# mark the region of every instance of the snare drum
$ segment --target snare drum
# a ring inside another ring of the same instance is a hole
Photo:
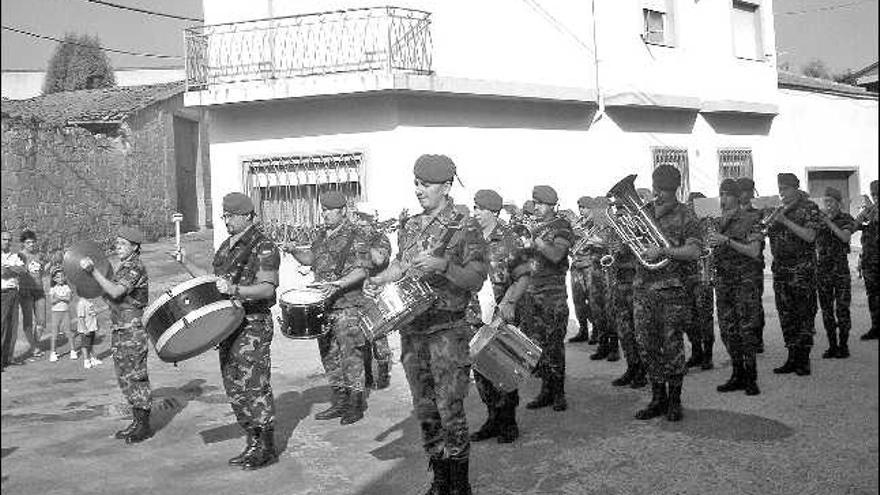
[[[436,295],[429,285],[420,279],[406,277],[394,282],[383,285],[380,293],[374,298],[367,298],[359,319],[359,327],[369,341],[385,336],[392,331],[408,323],[431,307],[436,299]]]
[[[297,288],[283,292],[279,299],[282,314],[281,323],[281,331],[284,336],[294,339],[314,339],[326,334],[330,328],[327,322],[327,312],[326,301],[321,290],[313,288]]]
[[[507,392],[516,390],[524,379],[534,371],[542,352],[541,348],[516,327],[508,324],[494,325],[483,325],[470,341],[470,353],[474,369],[479,372],[489,380],[499,389]]]
[[[240,302],[230,299],[219,292],[216,286],[217,276],[201,276],[184,282],[163,293],[144,311],[143,318],[145,330],[153,343],[159,358],[166,362],[177,362],[196,356],[216,345],[229,336],[242,323],[245,312]]]

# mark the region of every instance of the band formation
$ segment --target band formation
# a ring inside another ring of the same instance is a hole
[[[637,419],[683,420],[682,387],[689,368],[713,369],[714,317],[716,313],[722,343],[732,362],[732,375],[716,390],[760,395],[756,354],[763,352],[764,244],[769,241],[775,303],[788,356],[772,373],[809,376],[816,313],[820,307],[828,345],[821,358],[849,357],[851,277],[848,259],[850,235],[863,230],[859,271],[867,289],[871,328],[861,339],[877,339],[878,308],[877,180],[870,184],[873,203],[854,218],[841,210],[841,192],[828,187],[822,210],[805,195],[795,174],[778,174],[779,207],[761,210],[752,206],[756,188],[751,178],[725,179],[719,186],[721,217],[698,218],[692,204],[679,202],[680,172],[672,166],[657,166],[652,175],[653,190],[635,190],[632,175],[615,184],[606,197],[578,199],[579,214],[557,210],[558,196],[551,186],[538,185],[521,209],[510,208],[495,190],[478,190],[471,211],[449,197],[457,172],[453,160],[443,155],[422,155],[414,164],[414,187],[422,212],[385,223],[348,205],[342,193],[331,191],[320,196],[324,222],[309,245],[272,243],[255,220],[254,204],[247,195],[232,192],[223,198],[223,219],[230,235],[215,252],[210,288],[236,317],[223,334],[203,347],[217,345],[223,383],[237,421],[247,434],[246,448],[228,463],[252,470],[277,462],[270,351],[275,326],[269,309],[279,301],[283,311],[282,332],[290,338],[316,338],[332,396],[330,407],[314,415],[317,420],[338,419],[342,426],[360,421],[367,408],[367,390],[388,388],[392,358],[387,339],[389,331],[400,332],[401,356],[432,477],[429,494],[469,494],[469,443],[495,438],[500,444],[514,442],[519,434],[516,415],[520,401],[515,370],[533,373],[541,379],[541,390],[524,408],[566,411],[564,339],[569,321],[567,274],[580,332],[569,341],[598,344],[592,360],[626,361],[626,372],[611,383],[617,387],[651,388],[651,400],[634,414]],[[177,331],[171,312],[148,309],[148,273],[138,256],[144,235],[135,228],[123,227],[114,248],[123,262],[106,276],[87,255],[79,265],[97,283],[111,309],[113,354],[119,386],[132,408],[133,422],[115,435],[129,444],[150,438],[151,389],[147,371],[147,341],[152,338],[161,357]],[[282,249],[313,270],[314,285],[276,295]],[[464,408],[472,370],[476,387],[487,410],[486,422],[470,434]],[[488,276],[495,304],[482,308],[477,296]],[[387,231],[397,230],[398,250],[393,260]],[[691,357],[686,356],[684,335],[691,342]]]

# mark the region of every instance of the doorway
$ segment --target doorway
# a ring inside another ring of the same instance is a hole
[[[823,170],[819,169],[807,170],[808,192],[811,197],[824,197],[826,187],[832,187],[840,191],[842,195],[841,210],[845,212],[851,212],[853,205],[852,198],[858,195],[858,185],[857,168],[839,168],[831,170],[827,169]]]

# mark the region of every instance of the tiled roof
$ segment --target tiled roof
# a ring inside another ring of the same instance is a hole
[[[5,117],[39,121],[49,125],[63,126],[75,122],[119,122],[128,116],[152,104],[182,93],[186,89],[182,80],[170,83],[61,92],[22,100],[3,99],[0,105],[0,114]]]
[[[862,87],[839,83],[828,80],[810,77],[790,72],[780,70],[778,73],[778,86],[781,88],[788,88],[809,91],[831,93],[850,96],[856,96],[876,98],[876,94],[867,91]]]

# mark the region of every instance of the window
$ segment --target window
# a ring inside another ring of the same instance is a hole
[[[729,148],[718,150],[719,172],[719,181],[729,178],[734,179],[744,177],[753,178],[753,171],[752,150],[745,148]]]
[[[282,156],[250,159],[243,162],[247,183],[259,217],[268,235],[277,242],[291,240],[302,230],[318,224],[321,220],[320,195],[328,191],[338,190],[348,198],[349,204],[353,204],[360,199],[363,188],[361,178],[362,153],[342,153],[314,155]]]
[[[672,15],[673,11],[672,6],[672,0],[642,0],[642,15],[643,27],[642,38],[646,43],[664,45],[670,46],[674,44]]]
[[[761,35],[760,10],[759,5],[752,2],[733,0],[732,9],[732,21],[734,44],[734,52],[736,57],[755,60],[762,60],[764,57]]]
[[[689,194],[689,181],[688,152],[687,148],[667,147],[652,147],[653,167],[655,168],[661,165],[670,165],[676,167],[681,173],[681,183],[678,196],[682,201],[686,200]]]

